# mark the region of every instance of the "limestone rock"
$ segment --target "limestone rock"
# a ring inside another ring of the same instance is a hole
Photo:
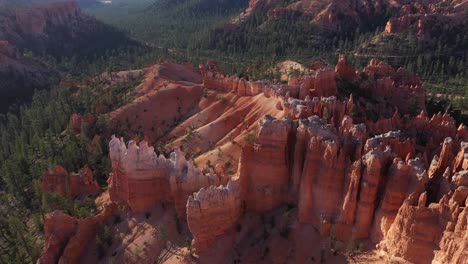
[[[104,206],[104,208],[98,214],[79,221],[75,232],[68,242],[58,263],[60,264],[75,263],[79,263],[87,248],[89,243],[95,238],[98,231],[103,225],[107,224],[114,212],[116,211],[117,207],[115,204],[109,204]]]
[[[62,166],[56,165],[53,171],[47,172],[43,176],[41,188],[42,192],[55,193],[65,196],[73,197],[90,195],[99,193],[100,189],[98,184],[94,178],[94,174],[88,166],[86,166],[78,173],[73,173],[69,174]]]
[[[288,152],[289,140],[293,133],[293,125],[291,120],[277,120],[267,116],[261,124],[254,146],[245,146],[242,155],[239,170],[242,189],[242,198],[245,202],[248,209],[258,212],[264,212],[272,209],[280,205],[286,201],[288,189],[288,173],[290,164],[288,164]]]
[[[136,212],[140,212],[154,208],[164,202],[174,202],[177,212],[180,217],[184,217],[186,212],[185,207],[187,199],[190,195],[204,187],[208,187],[212,185],[217,186],[227,179],[210,174],[206,175],[194,166],[193,161],[187,161],[183,153],[177,150],[167,160],[163,155],[157,156],[153,147],[148,146],[147,142],[143,141],[138,146],[135,142],[130,141],[127,148],[123,140],[113,137],[109,144],[109,153],[112,164],[113,171],[111,176],[108,181],[109,185],[109,193],[112,201],[129,206],[132,211]]]
[[[187,220],[190,230],[194,237],[194,241],[193,245],[197,252],[201,252],[206,249],[215,242],[217,238],[233,230],[240,217],[242,212],[241,207],[241,197],[239,180],[232,180],[226,186],[203,188],[199,191],[188,198],[187,205]]]
[[[313,94],[314,96],[323,97],[321,96],[326,97],[333,96],[337,94],[337,87],[335,79],[335,71],[332,69],[328,68],[324,68],[317,71],[315,77],[313,85],[313,90],[314,90]]]
[[[171,166],[170,160],[166,160],[163,156],[157,156],[153,147],[149,147],[147,143],[143,142],[138,146],[132,140],[128,143],[128,150],[123,140],[114,137],[109,144],[109,153],[112,163],[113,173],[109,179],[109,192],[111,200],[128,205],[132,211],[138,212],[158,206],[163,201],[170,200],[171,196],[169,178]]]
[[[171,161],[174,167],[170,174],[170,184],[172,195],[174,199],[176,210],[180,217],[185,217],[187,201],[189,196],[201,189],[211,186],[219,186],[225,179],[217,175],[205,175],[193,165],[193,161],[187,161],[183,153],[177,150],[171,154]]]
[[[41,256],[36,263],[40,264],[57,263],[60,257],[70,238],[75,234],[78,224],[78,220],[59,211],[55,211],[48,215],[45,220],[45,243],[44,250]]]

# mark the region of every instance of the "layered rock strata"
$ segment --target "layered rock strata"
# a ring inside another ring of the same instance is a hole
[[[113,137],[109,145],[110,156],[112,163],[112,173],[108,181],[109,185],[109,193],[112,201],[126,205],[134,212],[141,212],[146,210],[150,210],[158,206],[163,202],[174,202],[179,216],[185,216],[185,207],[187,199],[194,192],[199,190],[203,187],[216,186],[223,182],[226,182],[222,175],[204,174],[195,167],[192,161],[187,161],[183,153],[177,150],[167,160],[163,155],[158,156],[154,151],[153,147],[148,146],[147,142],[141,142],[138,146],[135,142],[130,141],[127,147],[123,140]]]
[[[225,187],[217,187],[211,186],[207,188],[203,188],[199,191],[188,198],[187,203],[187,222],[194,238],[193,246],[199,251],[205,250],[216,241],[216,239],[233,230],[233,228],[238,222],[242,214],[241,205],[240,186],[239,179],[230,181]]]

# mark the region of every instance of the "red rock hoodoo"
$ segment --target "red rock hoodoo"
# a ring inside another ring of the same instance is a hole
[[[109,194],[112,202],[130,208],[131,213],[148,212],[161,205],[173,206],[179,218],[186,218],[189,230],[193,236],[193,246],[202,263],[209,262],[204,256],[224,254],[223,259],[243,255],[238,249],[247,244],[287,241],[296,245],[316,243],[317,252],[338,241],[351,244],[355,241],[376,245],[378,250],[389,259],[396,258],[415,263],[465,263],[468,256],[467,230],[468,160],[468,128],[462,125],[457,128],[455,120],[447,114],[438,114],[429,118],[425,111],[425,91],[419,78],[400,69],[396,70],[382,62],[374,60],[360,73],[347,65],[342,56],[334,71],[328,68],[312,71],[291,81],[289,85],[275,85],[263,81],[251,82],[225,75],[214,61],[199,67],[204,85],[194,87],[225,96],[234,102],[262,102],[269,107],[259,116],[246,118],[250,125],[224,121],[223,126],[213,122],[193,130],[199,132],[209,128],[211,139],[218,138],[222,144],[200,149],[201,154],[211,155],[217,146],[219,156],[229,142],[236,139],[239,150],[229,153],[231,159],[238,159],[237,172],[228,173],[225,166],[218,164],[210,170],[199,168],[178,149],[169,158],[159,155],[146,142],[125,144],[123,140],[113,137],[109,144],[112,173],[109,179]],[[275,232],[267,233],[267,227],[277,225],[276,219],[266,223],[266,215],[274,215],[278,212],[281,219],[288,219],[288,230],[282,229],[275,238]],[[355,85],[352,95],[341,89],[341,80],[335,81],[336,72],[343,79]],[[66,248],[72,248],[88,239],[86,234],[84,239],[72,237]],[[251,238],[250,233],[263,228],[262,239]],[[298,254],[287,255],[300,264],[306,257]],[[309,237],[304,238],[299,230],[312,230]],[[255,216],[260,216],[262,226],[253,224]],[[218,129],[232,126],[232,131],[220,133]],[[174,135],[181,134],[177,127]]]

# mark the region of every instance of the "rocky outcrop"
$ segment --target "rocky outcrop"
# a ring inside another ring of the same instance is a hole
[[[8,41],[17,47],[21,48],[25,48],[33,43],[27,43],[35,38],[34,43],[41,44],[33,49],[45,49],[44,41],[49,37],[47,31],[54,28],[75,23],[81,19],[82,15],[78,4],[74,1],[64,1],[55,3],[43,4],[27,5],[14,8],[14,12],[9,12],[1,15],[0,19],[3,23],[0,27],[0,38]]]
[[[248,145],[244,148],[240,162],[239,170],[240,176],[240,183],[242,187],[242,198],[244,201],[247,209],[257,212],[266,212],[286,202],[288,190],[288,175],[291,167],[289,153],[289,145],[294,133],[292,121],[287,119],[283,120],[277,120],[268,116],[261,122],[254,146]]]
[[[466,242],[467,234],[466,230],[467,220],[467,199],[468,193],[466,171],[457,171],[452,175],[450,168],[454,168],[458,161],[453,159],[453,139],[447,138],[442,144],[440,156],[435,156],[428,171],[429,181],[425,192],[421,192],[422,188],[418,187],[418,191],[413,192],[411,196],[406,198],[385,238],[380,244],[381,248],[391,254],[405,259],[414,263],[426,263],[432,260],[442,263],[462,263],[466,259],[468,246]],[[461,143],[460,153],[464,154],[464,147],[465,143]]]
[[[406,33],[411,32],[422,38],[429,40],[436,37],[436,33],[440,24],[444,24],[444,31],[454,31],[468,21],[468,16],[464,12],[467,8],[466,2],[462,3],[453,0],[451,1],[418,1],[410,2],[402,6],[401,10],[398,16],[392,17],[387,23],[383,33],[388,35],[393,34]]]
[[[57,263],[63,251],[69,240],[74,234],[77,227],[79,221],[77,219],[63,213],[59,211],[55,211],[46,217],[44,225],[45,233],[45,242],[44,249],[43,253],[37,262],[38,264]]]
[[[226,184],[229,179],[219,167],[216,175],[210,174],[204,175],[199,169],[195,168],[192,160],[187,161],[182,151],[176,150],[170,157],[172,164],[174,164],[174,168],[171,173],[170,178],[170,183],[171,191],[177,213],[181,217],[186,217],[186,207],[189,196],[203,188],[207,188],[210,186],[218,186],[224,184]]]
[[[40,264],[57,263],[63,264],[72,263],[79,263],[89,244],[95,238],[98,231],[102,226],[108,222],[110,218],[116,210],[115,204],[109,204],[104,206],[98,214],[84,219],[77,219],[57,211],[47,215],[45,223],[45,245],[43,253],[36,263]]]
[[[49,77],[56,75],[52,71],[47,69],[39,63],[23,57],[22,55],[11,43],[0,38],[0,98],[2,99],[2,103],[0,106],[0,111],[8,110],[9,104],[12,102],[24,97],[30,93],[35,89],[44,88],[50,83]],[[22,89],[18,89],[19,86]]]
[[[63,56],[80,58],[86,56],[101,53],[106,49],[116,48],[134,43],[120,32],[83,13],[76,1],[48,1],[44,3],[30,4],[37,1],[23,1],[16,7],[17,1],[11,1],[14,7],[1,9],[0,18],[0,96],[2,100],[0,106],[2,111],[6,111],[12,102],[21,102],[29,100],[36,89],[49,88],[60,76],[58,70],[38,60],[23,55],[25,50],[31,51],[35,54],[41,54],[58,58]],[[12,46],[4,51],[7,43]],[[12,52],[11,47],[17,51]]]
[[[238,179],[230,181],[225,187],[216,187],[212,186],[208,188],[203,188],[188,198],[187,205],[187,221],[191,232],[194,237],[193,245],[197,251],[201,252],[211,246],[220,236],[224,235],[230,231],[233,231],[236,224],[239,220],[242,214],[240,184]]]
[[[424,166],[419,159],[410,160],[406,162],[400,159],[396,158],[389,169],[387,177],[388,177],[388,181],[385,187],[383,194],[384,195],[375,213],[372,233],[371,236],[373,241],[379,241],[386,237],[388,231],[393,224],[399,210],[405,200],[408,199],[411,194],[416,195],[423,193],[428,179],[427,172],[423,170]]]
[[[67,244],[60,259],[59,264],[74,263],[79,263],[81,259],[88,247],[89,243],[95,239],[97,233],[104,225],[109,224],[111,217],[117,209],[117,205],[110,203],[112,204],[105,205],[101,211],[97,215],[89,217],[79,221],[78,225],[74,234],[70,239]]]
[[[326,97],[333,96],[337,94],[337,87],[335,79],[335,72],[333,69],[329,68],[324,68],[317,71],[313,82],[312,94],[313,96],[322,97]]]
[[[146,142],[142,142],[139,147],[134,141],[129,141],[128,150],[123,140],[114,137],[109,144],[109,154],[112,162],[113,172],[108,181],[109,185],[109,193],[112,201],[119,202],[129,206],[132,210],[137,212],[156,207],[163,201],[170,201],[170,188],[169,179],[170,161],[161,156],[157,157],[153,147],[149,147]]]
[[[387,239],[401,220],[398,216],[407,201],[426,192],[431,192],[430,198],[453,193],[453,200],[461,206],[465,201],[466,188],[453,185],[452,181],[460,182],[464,179],[459,170],[465,167],[466,149],[463,139],[467,136],[464,127],[457,129],[453,119],[445,113],[428,118],[424,111],[425,94],[419,78],[400,69],[396,70],[384,63],[373,60],[364,70],[364,75],[347,68],[343,57],[334,71],[343,74],[348,81],[360,83],[360,89],[372,91],[369,95],[375,100],[375,105],[367,104],[366,107],[375,107],[375,112],[385,115],[391,113],[388,118],[380,118],[376,122],[364,118],[365,124],[357,124],[350,116],[356,112],[365,115],[361,108],[362,96],[357,103],[353,96],[341,101],[335,96],[328,97],[318,96],[311,99],[315,92],[315,77],[292,78],[287,86],[266,85],[263,89],[264,95],[279,97],[281,105],[276,106],[283,110],[290,119],[278,120],[267,116],[255,134],[255,141],[243,147],[238,175],[239,176],[241,199],[245,212],[267,212],[287,202],[298,205],[298,222],[311,224],[325,237],[334,236],[337,240],[370,239],[377,243]],[[448,251],[460,251],[448,242],[452,238],[446,238],[445,247],[439,255],[444,259]],[[232,92],[225,84],[212,82],[213,88]],[[194,221],[201,216],[187,215]],[[428,159],[433,157],[435,161],[429,166]],[[210,235],[208,241],[220,235]],[[334,87],[323,83],[320,87]],[[206,243],[200,250],[206,250]],[[446,171],[454,171],[453,176]],[[458,139],[453,141],[447,137]],[[270,166],[264,165],[265,160]]]
[[[87,166],[81,169],[79,173],[69,173],[61,166],[58,165],[54,167],[53,171],[46,172],[43,177],[42,182],[41,188],[42,192],[52,193],[56,193],[64,196],[73,197],[91,195],[96,194],[100,192],[100,188],[94,177],[92,170]]]
[[[24,5],[13,8],[12,11],[3,12],[0,16],[0,40],[6,40],[19,49],[28,49],[38,53],[46,53],[54,56],[71,55],[76,55],[85,53],[95,48],[83,46],[92,38],[101,44],[108,40],[99,39],[99,34],[105,33],[114,38],[125,41],[124,37],[115,31],[82,12],[76,1],[55,1],[55,2]],[[117,43],[110,43],[109,44],[116,45]]]
[[[387,238],[380,246],[390,254],[400,257],[413,263],[427,263],[434,259],[443,263],[462,263],[466,260],[468,249],[466,227],[467,229],[467,208],[465,204],[461,208],[453,199],[446,196],[438,203],[433,203],[427,206],[427,194],[423,193],[419,198],[419,201],[415,202],[410,199],[403,204],[399,211],[394,223],[390,229]]]
[[[349,82],[350,82],[354,81],[357,77],[356,70],[353,66],[349,66],[346,64],[346,60],[344,55],[340,55],[339,58],[338,63],[335,68],[335,72],[343,79]]]
[[[179,216],[184,217],[186,212],[185,207],[187,199],[190,195],[204,187],[215,186],[227,181],[223,175],[204,174],[194,166],[193,161],[187,161],[183,153],[177,150],[167,160],[163,155],[158,156],[154,151],[153,147],[148,146],[147,142],[143,141],[138,146],[135,142],[130,141],[127,148],[123,140],[113,137],[109,144],[109,153],[112,163],[112,173],[108,181],[109,185],[109,193],[112,201],[126,205],[134,212],[140,212],[153,209],[164,202],[174,202]]]

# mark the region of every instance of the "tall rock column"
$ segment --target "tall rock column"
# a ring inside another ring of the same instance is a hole
[[[293,122],[287,119],[279,120],[266,116],[264,121],[261,122],[259,131],[254,146],[245,146],[239,168],[242,190],[242,199],[245,201],[247,209],[258,212],[263,212],[268,211],[280,205],[286,201],[288,192],[290,164],[289,163],[289,139],[294,135]]]
[[[194,193],[205,187],[212,186],[217,186],[221,184],[221,180],[215,175],[209,174],[205,175],[195,167],[192,160],[187,161],[184,155],[180,150],[177,150],[171,154],[170,160],[172,164],[172,168],[170,172],[170,182],[171,192],[174,200],[176,211],[179,217],[185,217],[186,213],[187,198]]]
[[[239,179],[229,181],[227,186],[203,188],[199,191],[188,198],[187,203],[187,220],[189,228],[194,237],[193,246],[197,252],[202,252],[208,248],[221,236],[232,230],[238,221],[242,213],[241,206],[240,188]]]
[[[391,156],[391,152],[388,148],[384,150],[380,148],[375,148],[366,154],[362,159],[364,167],[360,187],[359,201],[356,213],[355,228],[355,238],[358,239],[368,238],[372,224],[375,209],[377,201],[377,197],[378,191],[383,179],[383,171],[390,160]]]
[[[400,159],[394,159],[393,164],[391,165],[386,177],[387,181],[383,197],[378,208],[375,213],[373,230],[372,231],[371,237],[374,242],[379,242],[384,238],[394,221],[399,209],[407,198],[411,195],[419,195],[424,192],[425,184],[427,183],[428,179],[427,173],[419,159],[412,160],[405,162]]]
[[[171,166],[169,161],[162,156],[157,157],[153,147],[149,147],[146,142],[142,142],[139,147],[133,142],[129,142],[128,150],[122,141],[114,137],[109,145],[111,158],[113,169],[113,173],[109,181],[109,190],[110,196],[113,201],[121,202],[127,205],[135,212],[139,212],[156,207],[163,201],[171,200],[171,196],[169,180],[169,175]]]

